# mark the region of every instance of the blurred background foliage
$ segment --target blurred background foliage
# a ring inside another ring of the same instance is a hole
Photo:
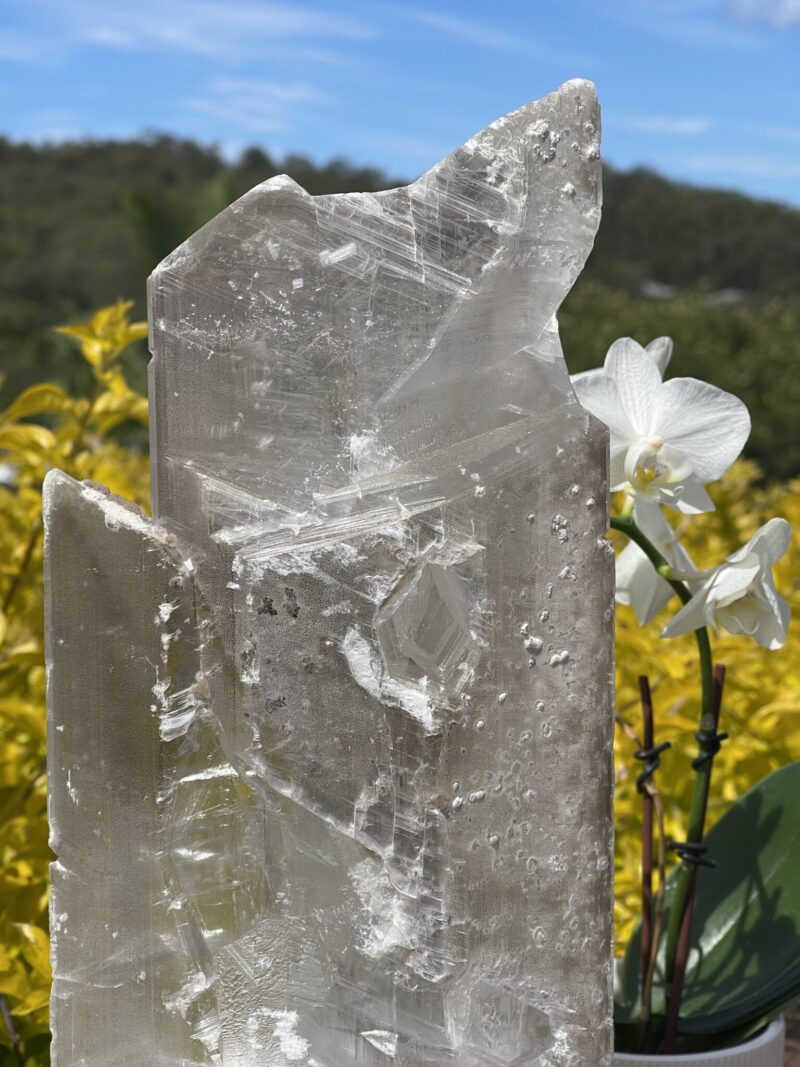
[[[43,540],[41,486],[46,471],[57,466],[77,478],[104,483],[114,492],[147,508],[149,492],[149,464],[143,451],[126,444],[126,428],[147,423],[147,400],[129,386],[121,368],[121,355],[146,335],[146,325],[129,321],[130,304],[121,302],[102,310],[85,323],[64,328],[86,365],[91,385],[84,394],[71,394],[55,383],[36,384],[22,391],[0,415],[0,461],[7,464],[0,490],[0,848],[3,852],[0,880],[0,1067],[48,1064],[50,971],[47,911],[49,852],[46,802],[45,675],[43,636]]]
[[[286,171],[313,193],[379,189],[397,183],[376,171],[335,161],[321,168],[298,156],[275,162],[259,149],[249,149],[232,165],[213,150],[170,138],[37,147],[0,142],[0,358],[6,379],[0,402],[0,564],[0,1005],[0,1067],[43,1067],[49,1062],[47,900],[49,859],[46,815],[41,483],[51,466],[99,483],[148,508],[144,323],[144,277],[160,258],[242,192],[277,172]],[[800,438],[796,431],[800,397],[800,314],[796,296],[800,279],[800,212],[737,195],[686,188],[643,171],[607,173],[604,221],[590,264],[560,313],[564,347],[573,371],[599,365],[611,340],[629,334],[644,343],[664,333],[676,339],[671,375],[694,375],[739,394],[752,411],[753,431],[747,454],[713,491],[718,511],[684,522],[686,544],[698,564],[716,562],[742,544],[769,516],[784,515],[794,527],[794,547],[778,568],[778,588],[800,609],[796,560],[800,541]],[[715,641],[715,657],[729,666],[722,726],[733,734],[715,762],[710,818],[771,770],[800,757],[800,639],[793,623],[787,648],[775,655],[747,640],[722,635]],[[655,695],[657,739],[673,741],[657,780],[664,795],[668,835],[683,838],[699,707],[694,639],[659,640],[659,619],[641,631],[627,608],[617,618],[618,712],[638,730],[637,675],[648,672]],[[638,914],[640,808],[632,741],[620,730],[617,739],[617,950],[622,950]],[[78,324],[52,331],[56,321]]]
[[[600,364],[610,341],[627,334],[643,341],[663,333],[676,338],[674,374],[692,374],[738,393],[752,411],[754,432],[745,454],[758,461],[769,477],[786,478],[800,472],[800,435],[795,432],[800,401],[800,255],[800,211],[736,194],[680,185],[643,170],[619,172],[606,168],[603,223],[587,267],[560,315],[565,350],[573,372]],[[226,162],[215,149],[163,135],[137,141],[80,142],[37,146],[0,140],[0,360],[6,373],[6,398],[35,381],[49,380],[80,392],[88,388],[87,366],[51,329],[52,323],[72,321],[122,297],[133,298],[136,316],[145,316],[144,280],[152,267],[181,241],[248,188],[283,171],[314,194],[386,188],[398,181],[373,168],[353,166],[338,159],[319,167],[299,155],[276,160],[256,146],[243,151],[235,162]],[[132,384],[144,390],[144,356],[140,350],[125,358]]]

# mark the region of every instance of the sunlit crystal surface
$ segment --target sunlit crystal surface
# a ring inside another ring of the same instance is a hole
[[[149,522],[93,488],[53,474],[47,488],[50,772],[54,851],[55,1067],[408,1065],[595,1067],[610,1063],[612,558],[605,541],[606,435],[572,396],[554,315],[588,255],[599,219],[598,111],[592,86],[575,81],[490,126],[408,188],[313,198],[286,177],[254,188],[173,253],[151,278],[154,521]]]

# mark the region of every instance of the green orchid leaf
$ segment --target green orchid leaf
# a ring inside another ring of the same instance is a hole
[[[800,996],[800,761],[770,774],[733,804],[704,839],[716,867],[698,871],[690,950],[681,1007],[680,1033],[690,1035],[752,1032]],[[618,984],[614,1019],[619,1026],[630,1025],[640,1016],[639,975],[640,931],[630,941]],[[665,1009],[662,962],[665,942],[662,938],[653,999],[653,1016],[663,1016]],[[667,885],[667,909],[675,882],[674,873]]]

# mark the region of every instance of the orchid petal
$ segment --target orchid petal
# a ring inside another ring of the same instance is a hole
[[[788,617],[789,607],[777,592],[771,570],[767,569],[759,586],[755,591],[757,596],[769,609],[772,618],[780,620],[784,609],[787,613],[786,621],[783,626],[784,634],[788,624]]]
[[[634,339],[629,337],[616,339],[610,346],[605,357],[603,369],[605,373],[610,373],[610,363],[616,359],[623,355],[629,355],[633,358],[638,359],[647,354],[645,348]]]
[[[703,484],[692,477],[684,481],[679,493],[671,505],[682,513],[689,514],[705,513],[715,510],[715,506]]]
[[[746,547],[765,557],[771,565],[777,563],[787,550],[791,542],[791,526],[785,519],[776,517],[771,519],[755,533]]]
[[[678,636],[691,632],[708,624],[707,614],[708,588],[705,584],[699,592],[694,595],[691,600],[682,607],[663,630],[661,634],[663,638]]]
[[[673,569],[683,572],[682,580],[687,581],[696,580],[698,572],[691,557],[679,540],[659,507],[648,502],[638,502],[633,513],[637,524],[643,531],[651,542],[655,545]]]
[[[650,435],[656,396],[663,385],[659,371],[654,361],[637,343],[626,338],[612,346],[608,353],[604,364],[606,375],[616,383],[618,401],[637,437]]]
[[[756,635],[760,644],[771,650],[776,650],[782,647],[785,643],[790,617],[790,606],[782,597],[778,596],[777,615],[772,616],[769,624],[765,626],[763,632]]]
[[[646,501],[637,500],[634,509],[634,518],[637,525],[647,537],[651,541],[663,552],[665,542],[674,540],[674,533],[657,504]]]
[[[616,599],[618,603],[629,605],[633,608],[638,623],[643,626],[652,620],[662,609],[673,595],[671,587],[657,572],[643,551],[634,543],[630,543],[618,556],[616,562]]]
[[[614,442],[629,441],[636,436],[632,427],[620,403],[615,383],[607,374],[591,375],[573,382],[574,389],[578,400],[583,407],[607,426]]]
[[[761,563],[757,556],[751,554],[742,561],[734,564],[727,563],[719,567],[708,581],[709,593],[716,605],[723,607],[744,596],[761,570]]]
[[[671,358],[673,349],[673,342],[671,338],[663,336],[654,339],[646,346],[645,350],[651,357],[655,363],[662,377],[662,379]]]
[[[716,480],[723,474],[739,455],[750,431],[750,418],[746,406],[736,397],[706,383],[690,378],[676,378],[663,383],[653,404],[653,418],[647,432],[661,437],[689,459],[698,480],[704,483]]]
[[[788,546],[790,531],[789,525],[784,519],[773,519],[760,528],[747,544],[735,552],[706,579],[691,599],[678,613],[663,631],[662,636],[674,636],[700,627],[703,623],[721,626],[733,634],[746,634],[752,636],[765,648],[778,649],[784,644],[790,613],[789,605],[776,591],[770,565],[778,560]]]
[[[763,625],[765,612],[763,605],[759,605],[752,601],[740,599],[733,604],[717,613],[717,617],[720,624],[730,633],[737,635],[755,636]]]
[[[614,492],[622,489],[628,487],[628,480],[625,470],[625,459],[628,450],[626,444],[618,445],[614,445],[613,438],[610,447],[610,464],[609,475],[610,491]]]
[[[657,615],[674,595],[674,591],[666,580],[658,574],[654,566],[640,547],[631,541],[616,560],[616,593],[618,602],[632,606],[639,625],[645,625]],[[677,541],[674,532],[656,504],[637,498],[634,510],[635,523],[669,562],[684,561],[691,567],[691,560]]]
[[[674,594],[668,582],[658,574],[648,561],[648,572],[632,586],[630,603],[640,626],[646,625],[664,608]]]
[[[746,632],[753,636],[761,646],[771,650],[778,650],[785,642],[790,616],[790,609],[788,603],[775,593],[775,602],[772,606],[762,602],[748,602],[743,616],[739,604],[726,608],[720,615],[720,623],[731,633]],[[754,630],[737,629],[751,618],[753,611],[757,615],[757,624]]]
[[[644,572],[641,568],[641,561],[647,558],[642,551],[634,543],[629,543],[617,556],[615,562],[615,597],[618,603],[629,606],[631,602],[631,593],[634,583],[639,580]]]
[[[604,372],[602,368],[595,368],[580,372],[578,372],[570,376],[570,381],[574,384],[579,381],[598,376],[602,376]]]
[[[693,476],[693,465],[686,455],[679,449],[668,443],[662,446],[657,455],[658,463],[669,467],[669,480],[673,483],[681,482]]]
[[[641,465],[642,460],[652,455],[652,447],[646,442],[636,442],[628,447],[625,457],[624,464],[624,469],[628,480],[632,482],[636,474],[637,468]]]

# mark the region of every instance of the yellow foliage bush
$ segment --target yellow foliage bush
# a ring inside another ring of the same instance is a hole
[[[38,1067],[48,1064],[50,967],[47,929],[48,863],[45,763],[45,677],[43,635],[42,528],[41,487],[45,472],[58,466],[76,478],[101,482],[118,494],[147,507],[149,490],[147,458],[125,449],[111,436],[116,427],[128,420],[147,423],[147,400],[129,387],[118,365],[119,356],[128,345],[146,336],[146,324],[129,322],[130,303],[121,302],[99,311],[89,322],[61,329],[77,339],[94,375],[94,391],[90,397],[72,397],[55,384],[36,385],[22,392],[0,416],[0,461],[6,474],[0,487],[0,847],[2,854],[0,889],[0,1063]]]
[[[800,583],[796,562],[800,556],[800,478],[783,485],[759,486],[760,470],[753,462],[741,460],[710,490],[717,511],[690,518],[671,512],[686,548],[700,568],[713,566],[744,544],[766,520],[777,515],[790,521],[793,544],[775,569],[777,589],[790,603],[793,617],[785,647],[777,652],[763,649],[751,638],[712,633],[713,660],[727,667],[720,728],[731,735],[714,760],[706,830],[736,798],[767,774],[800,758]],[[617,713],[641,732],[637,676],[648,675],[654,692],[656,742],[670,741],[673,747],[665,753],[655,780],[664,800],[666,839],[684,840],[692,786],[691,760],[697,753],[696,733],[700,714],[700,681],[695,635],[661,640],[660,630],[679,605],[674,598],[663,613],[646,627],[640,629],[629,607],[618,607],[616,627]],[[633,757],[636,745],[619,729],[616,738],[616,880],[615,887],[617,954],[621,954],[639,916],[641,804],[634,782],[642,767]]]
[[[96,481],[147,509],[148,503],[148,459],[122,447],[111,434],[125,420],[147,421],[147,400],[129,386],[118,364],[123,349],[146,335],[146,324],[129,322],[130,303],[120,302],[97,313],[89,322],[61,329],[76,339],[94,374],[95,388],[92,397],[70,397],[58,385],[44,384],[25,390],[0,416],[0,460],[12,475],[0,489],[0,849],[0,1007],[6,1025],[0,1027],[0,1063],[42,1067],[49,1063],[48,1037],[49,960],[47,930],[48,861],[46,808],[41,486],[46,470],[57,466],[76,478]],[[709,816],[712,823],[729,803],[766,774],[800,756],[800,638],[796,624],[790,628],[788,645],[781,653],[766,652],[749,639],[720,635],[714,643],[715,660],[728,666],[722,726],[733,734],[715,760]],[[617,615],[618,712],[638,730],[637,676],[648,673],[654,693],[657,741],[671,740],[673,748],[664,755],[658,783],[665,800],[667,836],[683,838],[689,801],[700,692],[694,637],[659,640],[660,620],[641,630],[627,607]],[[793,525],[794,547],[777,568],[778,586],[797,612],[800,608],[800,582],[791,569],[800,547],[800,479],[783,486],[760,488],[758,467],[742,460],[711,490],[718,510],[684,522],[684,542],[698,564],[711,566],[736,549],[770,516],[783,516]],[[641,803],[634,784],[640,765],[633,759],[634,743],[618,730],[616,750],[616,910],[617,952],[623,949],[639,914]]]

